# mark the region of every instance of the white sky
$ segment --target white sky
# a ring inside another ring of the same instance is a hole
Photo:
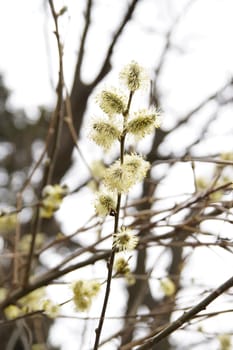
[[[232,65],[233,57],[233,46],[232,42],[233,24],[232,18],[233,4],[231,0],[197,0],[177,30],[174,41],[185,48],[186,54],[182,56],[175,54],[169,58],[173,63],[168,62],[163,80],[164,88],[168,90],[167,82],[169,81],[169,99],[171,104],[179,105],[185,109],[190,93],[190,89],[194,89],[197,101],[211,86],[213,89],[223,82],[233,71]],[[23,108],[34,108],[42,104],[50,104],[54,95],[50,82],[51,74],[51,65],[54,70],[52,76],[55,81],[56,74],[56,52],[55,39],[51,32],[52,28],[44,13],[43,0],[0,1],[0,42],[1,46],[0,71],[4,72],[6,82],[13,91],[12,103]],[[114,63],[119,67],[132,58],[138,60],[150,68],[156,58],[161,46],[161,39],[155,35],[155,30],[160,31],[167,25],[170,15],[178,4],[182,4],[186,1],[163,1],[171,6],[158,6],[156,1],[143,0],[135,15],[136,21],[129,26],[114,55]],[[87,55],[87,62],[83,75],[88,79],[97,68],[109,36],[108,29],[117,24],[116,20],[121,15],[121,10],[125,1],[112,1],[110,6],[109,1],[99,0],[96,15],[101,11],[111,12],[102,25],[94,20],[94,41],[90,39],[87,49],[87,54],[92,49],[91,54]],[[68,82],[70,83],[74,65],[78,39],[78,32],[82,25],[82,19],[74,14],[80,13],[79,7],[83,5],[83,1],[63,1],[59,0],[58,4],[68,3],[69,9],[68,14],[61,23],[61,31],[65,39],[65,70]],[[156,9],[163,7],[162,11],[156,14]],[[152,29],[151,33],[146,32],[141,29]],[[46,46],[46,40],[48,40],[49,58]],[[118,10],[119,16],[111,16]],[[93,60],[93,46],[95,55]],[[183,93],[178,93],[181,88]],[[192,95],[192,102],[195,102]]]
[[[206,96],[214,91],[233,75],[233,43],[232,39],[233,29],[233,0],[197,0],[175,34],[174,41],[178,49],[185,49],[185,55],[177,54],[176,49],[168,59],[160,83],[164,103],[168,111],[164,123],[168,126],[174,123],[169,114],[169,110],[182,114]],[[46,19],[42,0],[0,0],[0,70],[4,75],[7,86],[12,90],[11,105],[21,108],[25,108],[31,117],[35,115],[38,105],[51,105],[54,100],[54,92],[53,87],[56,81],[57,58],[55,39],[52,33],[51,21]],[[113,57],[113,62],[117,70],[130,60],[134,59],[147,66],[150,70],[162,47],[162,41],[158,32],[166,28],[170,16],[177,7],[182,7],[185,1],[166,0],[162,6],[160,1],[143,0],[135,15],[135,21],[128,26],[126,32],[119,42]],[[108,29],[117,24],[121,12],[125,5],[125,0],[108,1],[104,0],[96,0],[97,5],[96,14],[100,11],[105,14],[102,22],[94,20],[94,29],[87,45],[87,59],[83,75],[85,79],[89,80],[97,70],[107,44],[109,36]],[[70,87],[77,49],[78,33],[83,23],[78,15],[85,0],[65,0],[56,2],[61,5],[67,3],[69,9],[68,16],[64,18],[61,24],[62,34],[65,39],[65,68],[67,83]],[[211,260],[215,253],[210,253],[210,259],[211,263],[204,266],[202,270],[193,268],[193,273],[203,282],[208,275],[210,283],[216,284],[216,274],[212,276],[212,267],[216,259]],[[230,274],[230,265],[227,259],[218,264],[219,270],[219,281]],[[76,218],[77,198],[73,198],[73,208],[67,207],[70,215]],[[224,120],[232,126],[232,113],[227,113]],[[68,231],[72,231],[77,224],[71,219],[67,227]],[[194,263],[204,257],[205,253],[196,256]],[[173,139],[168,142],[167,147],[173,147]],[[224,270],[225,277],[222,273],[224,265],[229,267]],[[221,127],[217,124],[215,133]],[[70,349],[64,344],[63,350]],[[178,169],[176,174],[180,174],[182,170]],[[170,191],[175,190],[171,185]]]

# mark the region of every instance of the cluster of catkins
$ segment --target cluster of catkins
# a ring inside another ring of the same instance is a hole
[[[103,181],[95,201],[95,208],[97,215],[104,217],[115,212],[118,194],[127,194],[133,186],[144,179],[150,167],[150,163],[137,153],[127,153],[124,148],[128,136],[133,136],[137,141],[154,132],[154,130],[160,126],[160,117],[156,108],[144,109],[140,109],[136,111],[131,111],[131,103],[136,91],[144,88],[149,85],[149,80],[145,71],[137,62],[133,61],[124,67],[119,76],[125,92],[120,91],[115,88],[105,89],[99,93],[96,100],[103,113],[101,117],[97,118],[92,122],[90,135],[91,139],[105,151],[110,149],[113,145],[117,143],[121,154],[120,158],[107,168],[103,177]],[[114,234],[115,245],[118,250],[133,250],[138,242],[135,236],[130,235],[129,231],[124,228],[120,228],[118,233]]]
[[[136,111],[131,111],[131,103],[136,91],[144,88],[150,84],[145,71],[138,63],[133,61],[122,69],[119,77],[124,87],[125,93],[115,88],[105,89],[98,94],[96,100],[102,111],[102,116],[93,120],[91,127],[90,136],[93,141],[105,151],[110,149],[113,145],[118,143],[120,158],[102,172],[103,176],[95,202],[95,208],[97,215],[104,217],[110,214],[114,216],[117,210],[117,201],[122,194],[127,194],[134,185],[142,181],[145,177],[150,167],[150,163],[137,153],[127,153],[125,150],[125,144],[129,135],[133,136],[137,142],[147,135],[153,133],[155,129],[160,126],[160,121],[159,114],[156,108],[146,109],[140,109]],[[79,280],[74,283],[72,288],[73,296],[73,300],[78,311],[87,311],[91,305],[92,300],[99,292],[101,285],[98,281]],[[40,215],[45,218],[51,217],[55,211],[59,208],[61,201],[67,193],[67,188],[56,185],[44,188]],[[129,228],[122,226],[113,235],[113,246],[116,251],[129,251],[135,249],[138,242],[138,237],[133,234]],[[134,278],[130,270],[128,262],[123,256],[115,260],[113,268],[116,275],[123,275],[129,283],[134,283]]]
[[[91,126],[90,136],[94,142],[105,150],[109,149],[117,142],[121,143],[123,139],[125,140],[128,135],[133,135],[137,141],[152,133],[154,129],[160,126],[160,120],[158,111],[154,108],[148,109],[142,109],[130,112],[130,104],[134,94],[138,90],[146,87],[148,80],[146,74],[143,68],[133,61],[123,69],[120,75],[120,80],[127,89],[125,94],[114,88],[108,90],[104,89],[97,97],[97,102],[103,113],[102,117],[95,119]],[[100,216],[105,216],[109,214],[111,209],[114,210],[116,203],[116,194],[123,193],[128,193],[131,188],[137,183],[142,181],[151,165],[140,155],[135,153],[129,154],[125,153],[123,159],[116,160],[106,171],[103,181],[104,188],[99,194],[98,198],[95,205],[96,211]]]

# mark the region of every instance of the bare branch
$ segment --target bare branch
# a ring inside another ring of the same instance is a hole
[[[127,23],[130,21],[135,10],[137,3],[138,5],[139,0],[133,0],[130,5],[123,19],[114,35],[110,45],[107,51],[106,56],[98,75],[92,83],[91,86],[96,86],[110,70],[111,66],[110,62],[114,48]]]
[[[85,24],[83,30],[82,36],[81,37],[80,46],[78,52],[78,59],[75,72],[75,79],[76,77],[80,79],[81,73],[81,67],[83,62],[84,56],[84,49],[88,32],[90,28],[91,20],[91,14],[93,6],[93,0],[88,0],[86,5],[86,9],[84,14],[85,18]]]
[[[146,341],[144,345],[138,347],[137,350],[147,350],[151,349],[151,346],[158,343],[163,339],[168,336],[194,317],[197,314],[201,311],[205,309],[212,302],[222,294],[226,291],[233,286],[233,276],[227,280],[227,281],[222,284],[200,302],[188,311],[183,313],[183,315],[181,316],[167,327],[158,333],[153,336],[153,335]]]
[[[183,9],[175,19],[170,29],[167,33],[166,36],[166,40],[162,53],[161,53],[159,62],[156,69],[155,70],[155,74],[157,80],[164,65],[166,60],[165,59],[172,45],[171,41],[173,36],[176,29],[180,23],[181,19],[183,20],[183,18],[188,11],[190,7],[196,0],[190,0],[184,7]]]
[[[193,115],[197,113],[209,103],[209,102],[214,101],[218,101],[218,99],[225,90],[227,88],[232,85],[233,81],[231,80],[230,80],[219,89],[211,95],[206,98],[202,101],[194,108],[188,113],[175,125],[173,129],[170,130],[170,132],[174,131],[175,130],[187,122]]]
[[[34,283],[30,284],[25,287],[15,291],[6,299],[0,304],[0,310],[2,310],[9,305],[16,302],[19,299],[31,292],[41,287],[46,286],[51,282],[65,275],[72,271],[74,271],[85,266],[91,265],[100,260],[106,259],[109,255],[109,252],[104,252],[104,253],[92,255],[89,259],[84,260],[84,261],[73,264],[61,270],[57,270],[52,273],[49,272],[46,274],[37,279]]]

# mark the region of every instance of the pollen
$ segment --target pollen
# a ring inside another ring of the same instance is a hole
[[[130,251],[134,249],[137,246],[138,242],[138,237],[133,234],[132,234],[131,230],[128,229],[124,227],[121,227],[121,228],[117,233],[113,235],[114,239],[114,247],[120,251]]]
[[[90,135],[91,138],[94,142],[105,150],[106,150],[110,149],[114,142],[118,140],[121,134],[121,133],[117,126],[103,119],[99,119],[92,124],[92,129]]]
[[[171,279],[167,277],[167,278],[162,279],[160,282],[160,286],[164,294],[169,297],[170,296],[174,295],[176,291],[176,287],[174,283]]]
[[[114,89],[110,90],[103,90],[98,96],[97,94],[97,99],[96,99],[101,109],[107,114],[111,116],[117,114],[123,114],[124,111],[126,107],[126,102],[125,104],[126,99],[125,96],[119,93]]]
[[[40,211],[40,216],[43,218],[50,218],[56,210],[58,210],[61,204],[63,199],[68,193],[68,189],[66,185],[60,186],[62,185],[56,184],[54,185],[49,185],[45,186],[42,192],[42,201]]]
[[[150,163],[146,161],[140,156],[135,154],[131,155],[127,154],[129,155],[125,155],[123,164],[118,160],[107,169],[104,179],[104,182],[107,188],[112,191],[116,191],[119,193],[127,193],[132,186],[141,181],[142,181],[150,167]]]
[[[161,122],[159,114],[156,110],[156,109],[151,110],[142,109],[135,113],[133,117],[129,122],[127,126],[127,132],[131,133],[138,140],[145,137],[145,136],[154,132],[155,128],[159,128],[161,124]]]
[[[125,86],[131,91],[133,92],[144,87],[148,84],[149,80],[145,70],[137,62],[133,61],[132,62],[125,66],[121,72],[120,73],[120,79]]]
[[[97,296],[100,290],[101,284],[98,282],[94,280],[89,281],[85,280],[79,280],[74,283],[72,287],[73,293],[73,300],[77,311],[87,311],[90,307],[91,306],[93,297]]]
[[[117,274],[125,275],[130,273],[130,269],[128,261],[123,257],[119,257],[118,260],[117,258],[114,264],[114,270],[115,270]]]
[[[110,213],[115,211],[116,207],[116,201],[113,194],[108,194],[99,192],[96,197],[95,204],[95,208],[96,212],[98,215],[103,217],[109,215]]]

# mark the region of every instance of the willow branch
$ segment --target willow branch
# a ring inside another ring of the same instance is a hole
[[[15,291],[7,298],[0,304],[0,310],[2,310],[9,305],[14,303],[19,299],[31,292],[41,287],[46,286],[53,281],[73,271],[86,266],[91,265],[100,260],[107,259],[109,255],[109,252],[105,252],[100,254],[96,254],[91,257],[90,258],[78,263],[70,265],[67,267],[61,270],[56,270],[51,273],[49,272],[45,274],[40,277],[34,282],[26,286]]]
[[[105,315],[110,294],[110,291],[112,279],[112,274],[114,262],[116,251],[116,249],[114,245],[114,240],[113,240],[111,252],[108,263],[108,271],[106,287],[103,305],[102,308],[98,326],[96,329],[96,336],[93,350],[97,350],[99,346],[100,338],[105,317]],[[117,198],[117,203],[114,224],[114,233],[115,235],[118,231],[120,214],[121,206],[121,200],[122,198],[121,193],[118,193]],[[120,143],[120,162],[122,166],[124,162],[125,144],[125,133],[123,132],[121,136]],[[124,130],[127,120],[133,95],[133,91],[130,91],[127,106],[123,116],[124,117],[124,121],[123,130]]]
[[[63,87],[64,83],[63,68],[63,48],[60,39],[59,31],[58,26],[58,21],[59,15],[55,11],[54,5],[52,0],[49,0],[49,3],[55,26],[55,30],[54,33],[56,38],[58,50],[59,58],[59,75],[57,91],[57,101],[56,108],[54,112],[54,120],[55,126],[53,138],[53,142],[49,151],[48,149],[48,162],[47,167],[44,172],[43,181],[42,180],[41,190],[47,184],[51,183],[55,164],[58,152],[58,148],[61,140],[62,127],[64,110],[63,112]],[[28,284],[35,247],[36,237],[40,223],[39,206],[37,206],[34,220],[32,234],[32,238],[30,246],[28,260],[26,266],[23,285],[25,286]]]
[[[136,349],[139,350],[150,350],[153,345],[158,343],[163,339],[168,336],[189,321],[197,314],[201,311],[205,309],[212,302],[222,294],[230,288],[233,287],[233,276],[227,280],[227,281],[222,284],[200,302],[188,311],[183,313],[183,315],[179,317],[179,318],[164,329],[150,338],[141,346]]]
[[[85,14],[84,12],[85,20],[85,24],[83,30],[82,36],[81,37],[80,46],[78,52],[78,59],[76,67],[75,76],[81,79],[80,74],[81,76],[81,67],[83,62],[84,56],[84,49],[88,32],[90,28],[91,18],[91,11],[93,6],[93,2],[92,0],[88,0],[86,5]]]
[[[126,13],[114,35],[110,45],[107,51],[105,59],[99,72],[97,76],[93,82],[91,84],[92,86],[96,86],[99,82],[109,71],[111,67],[110,62],[112,55],[114,49],[118,40],[124,29],[126,25],[131,19],[135,10],[136,6],[139,1],[140,0],[133,0],[128,8],[128,9]]]

